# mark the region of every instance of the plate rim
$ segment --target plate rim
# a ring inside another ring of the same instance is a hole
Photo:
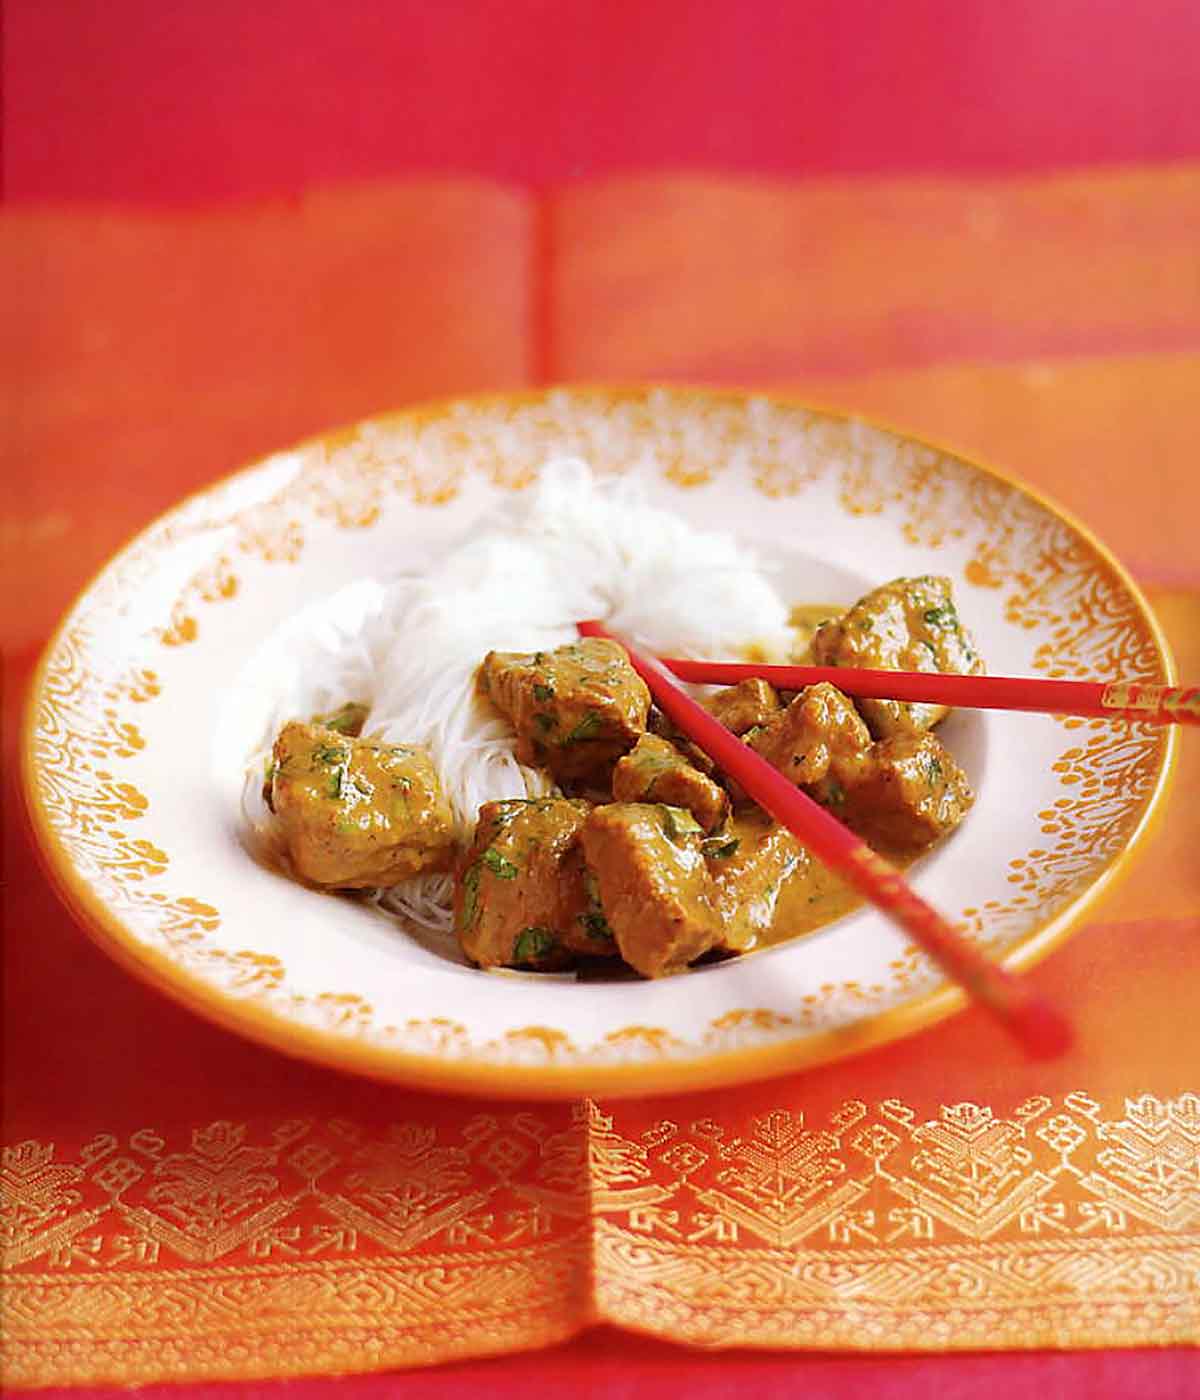
[[[1028,498],[1084,539],[1129,595],[1163,662],[1167,684],[1177,684],[1176,661],[1163,629],[1140,587],[1111,549],[1068,509],[1022,479],[943,442],[869,415],[829,406],[805,396],[762,390],[660,382],[584,381],[505,391],[439,396],[371,414],[300,439],[215,477],[158,513],[105,560],[78,589],[40,653],[24,698],[18,740],[18,781],[36,855],[55,892],[87,935],[119,966],[168,999],[224,1029],[302,1061],[432,1092],[451,1091],[476,1097],[553,1100],[595,1095],[625,1097],[694,1092],[764,1079],[828,1064],[910,1035],[944,1020],[968,1004],[965,992],[949,983],[841,1028],[796,1033],[764,1045],[729,1048],[684,1057],[597,1064],[499,1062],[469,1053],[456,1057],[419,1052],[338,1035],[287,1017],[267,1005],[229,996],[134,935],[76,869],[41,803],[33,739],[48,666],[80,607],[111,568],[174,515],[283,455],[352,438],[364,425],[443,414],[453,406],[526,405],[559,394],[616,400],[661,393],[743,405],[755,400],[877,430],[952,458]],[[1046,923],[1025,936],[999,960],[1008,969],[1021,973],[1044,959],[1076,930],[1087,913],[1128,875],[1163,816],[1177,768],[1179,727],[1169,725],[1158,771],[1142,811],[1124,846],[1090,885]]]

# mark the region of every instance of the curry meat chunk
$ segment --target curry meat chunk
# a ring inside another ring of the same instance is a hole
[[[301,879],[337,889],[388,886],[423,872],[450,868],[454,849],[453,819],[431,759],[423,749],[347,737],[334,729],[293,721],[284,726],[275,742],[268,782],[269,805],[275,813],[292,866]]]
[[[694,767],[665,739],[646,733],[640,737],[634,749],[618,761],[614,771],[612,793],[617,802],[640,803],[660,803],[687,809],[706,832],[712,832],[725,820],[729,804],[727,795],[720,785]]]
[[[705,776],[712,777],[717,771],[716,766],[708,754],[676,727],[669,717],[656,707],[652,707],[647,723],[647,731],[669,742],[684,759]]]
[[[591,807],[587,802],[560,798],[488,802],[480,808],[474,840],[457,867],[454,900],[455,926],[464,952],[473,962],[485,968],[503,966],[549,970],[569,965],[573,953],[615,956],[615,946],[585,869],[580,834]]]
[[[714,946],[721,934],[721,920],[715,906],[715,894],[702,849],[702,829],[687,811],[662,804],[616,803],[594,808],[583,828],[582,838],[587,865],[595,876],[603,910],[622,958],[646,978],[681,972],[688,964]]]
[[[707,843],[717,907],[723,923],[717,945],[729,952],[743,952],[753,947],[772,926],[780,894],[788,881],[803,875],[812,858],[794,835],[756,807],[734,815],[720,836]]]
[[[742,735],[755,728],[769,724],[783,708],[775,688],[760,678],[750,678],[724,689],[709,697],[704,703],[709,712],[722,724],[736,734]]]
[[[981,674],[985,667],[971,638],[957,616],[949,579],[937,575],[897,579],[866,594],[844,616],[821,625],[812,639],[812,657],[820,665],[966,674]],[[945,706],[888,700],[860,699],[857,705],[875,738],[883,738],[893,734],[925,732],[949,713]]]
[[[875,742],[848,698],[824,681],[799,693],[782,715],[766,727],[747,736],[749,745],[869,842],[898,853],[910,852],[928,845],[957,826],[973,801],[968,781],[954,758],[932,733],[899,735]]]
[[[549,651],[528,654],[489,652],[480,671],[480,685],[494,705],[512,722],[517,734],[516,757],[525,764],[546,767],[560,781],[601,777],[612,762],[633,747],[646,725],[650,704],[649,692],[630,664],[622,646],[608,639],[588,638]]]
[[[975,800],[966,775],[935,734],[896,735],[872,745],[869,760],[849,781],[840,781],[832,774],[813,788],[813,795],[873,846],[897,855],[912,854],[940,839],[959,824]]]
[[[748,745],[798,786],[809,786],[824,779],[831,771],[844,783],[851,781],[866,760],[871,744],[870,734],[851,701],[831,684],[820,682],[798,693],[789,706],[764,726],[748,732],[745,738]]]
[[[369,706],[361,702],[347,701],[335,710],[314,715],[310,721],[314,725],[335,730],[344,735],[351,737],[360,736],[369,713]]]

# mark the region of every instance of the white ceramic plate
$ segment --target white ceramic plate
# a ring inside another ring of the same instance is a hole
[[[376,419],[270,458],[183,503],[122,550],[82,596],[50,646],[32,695],[25,751],[30,812],[63,894],[106,949],[151,982],[214,1020],[292,1053],[389,1079],[480,1093],[548,1096],[689,1089],[777,1073],[897,1037],[950,1013],[963,999],[883,917],[867,908],[798,941],[663,981],[589,984],[529,974],[481,974],[432,949],[365,905],[301,888],[249,858],[239,836],[240,761],[262,703],[263,657],[296,613],[357,578],[392,571],[441,549],[558,454],[579,454],[600,471],[643,471],[654,499],[696,522],[747,537],[779,564],[786,598],[844,604],[889,577],[945,573],[992,672],[1170,680],[1172,667],[1161,634],[1135,586],[1098,542],[1054,507],[1000,476],[923,443],[777,399],[673,389],[552,391],[446,403]],[[1059,941],[1134,848],[1163,792],[1174,736],[1145,726],[959,711],[941,732],[972,778],[978,801],[959,833],[911,871],[918,889],[1010,967],[1026,967]]]

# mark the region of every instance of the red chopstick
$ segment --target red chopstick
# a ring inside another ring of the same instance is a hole
[[[659,660],[641,655],[625,641],[595,620],[578,623],[581,635],[610,638],[621,644],[662,710],[764,809],[793,832],[818,859],[849,882],[900,925],[936,960],[945,973],[999,1020],[1033,1057],[1044,1058],[1062,1053],[1072,1042],[1072,1032],[1063,1017],[1025,982],[991,960],[959,934],[945,918],[916,894],[898,870],[735,736],[690,697]]]
[[[850,696],[937,704],[955,707],[1009,710],[1110,718],[1162,724],[1200,724],[1200,687],[1171,687],[1145,682],[1097,682],[811,666],[775,665],[662,658],[662,663],[680,679],[692,683],[732,684],[745,679],[760,678],[783,690],[797,690],[826,680]]]

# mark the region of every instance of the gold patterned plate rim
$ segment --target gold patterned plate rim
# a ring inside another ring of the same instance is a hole
[[[841,1020],[730,1007],[691,1041],[639,1022],[581,1047],[543,1017],[482,1046],[442,1018],[376,1029],[356,996],[288,997],[288,968],[278,958],[213,945],[219,912],[202,898],[172,897],[155,885],[170,859],[152,843],[115,829],[143,819],[150,805],[127,777],[138,769],[138,727],[126,718],[139,683],[120,685],[72,711],[90,678],[70,670],[87,651],[87,620],[105,593],[129,593],[128,572],[140,559],[177,551],[191,521],[220,506],[286,462],[300,467],[276,495],[227,517],[259,528],[261,514],[282,499],[292,513],[299,492],[327,525],[370,532],[380,516],[380,501],[431,504],[455,500],[467,467],[425,479],[418,464],[429,433],[448,454],[482,449],[494,488],[510,490],[528,484],[531,451],[561,436],[602,433],[603,451],[647,447],[672,491],[699,485],[745,494],[745,483],[721,476],[734,456],[757,492],[776,500],[834,486],[847,529],[892,528],[905,489],[931,505],[897,525],[923,548],[973,549],[966,577],[999,600],[1005,568],[1024,582],[1006,601],[1011,626],[1054,638],[1031,664],[1045,672],[1076,650],[1087,665],[1088,627],[1064,628],[1049,607],[1064,587],[1061,559],[1070,556],[1099,598],[1114,649],[1156,680],[1176,678],[1167,642],[1140,590],[1105,545],[1061,507],[1008,475],[907,433],[784,396],[659,386],[581,386],[442,400],[375,417],[319,436],[231,474],[171,509],[117,553],[81,593],[45,650],[31,688],[21,739],[26,806],[49,874],[64,901],[103,949],[127,970],[211,1021],[293,1055],[382,1079],[488,1096],[559,1098],[585,1094],[634,1095],[703,1089],[785,1073],[890,1042],[939,1021],[963,1005],[965,997],[911,959],[884,1009],[840,1012]],[[1057,768],[1085,791],[1126,783],[1106,839],[1057,891],[1043,918],[1029,874],[1047,852],[1013,861],[1009,879],[1033,894],[1015,897],[1018,934],[994,945],[1012,970],[1029,968],[1065,939],[1131,862],[1160,812],[1178,747],[1175,731],[1135,726],[1118,770],[1099,736],[1075,735]],[[184,582],[156,633],[159,644],[177,647],[195,640],[194,613],[233,595],[237,584],[220,572]],[[1040,555],[1054,560],[1055,577],[1030,585],[1021,532],[1041,530]],[[106,765],[66,763],[61,755],[90,746]],[[987,910],[966,909],[982,937],[995,924]],[[902,459],[903,467],[874,468],[881,444]],[[965,509],[976,518],[976,536],[953,523]],[[114,887],[112,868],[121,862],[136,872]],[[75,807],[63,799],[63,782],[85,795]],[[1049,810],[1050,831],[1071,824]],[[257,537],[246,549],[274,558]],[[147,941],[148,917],[163,937]]]

